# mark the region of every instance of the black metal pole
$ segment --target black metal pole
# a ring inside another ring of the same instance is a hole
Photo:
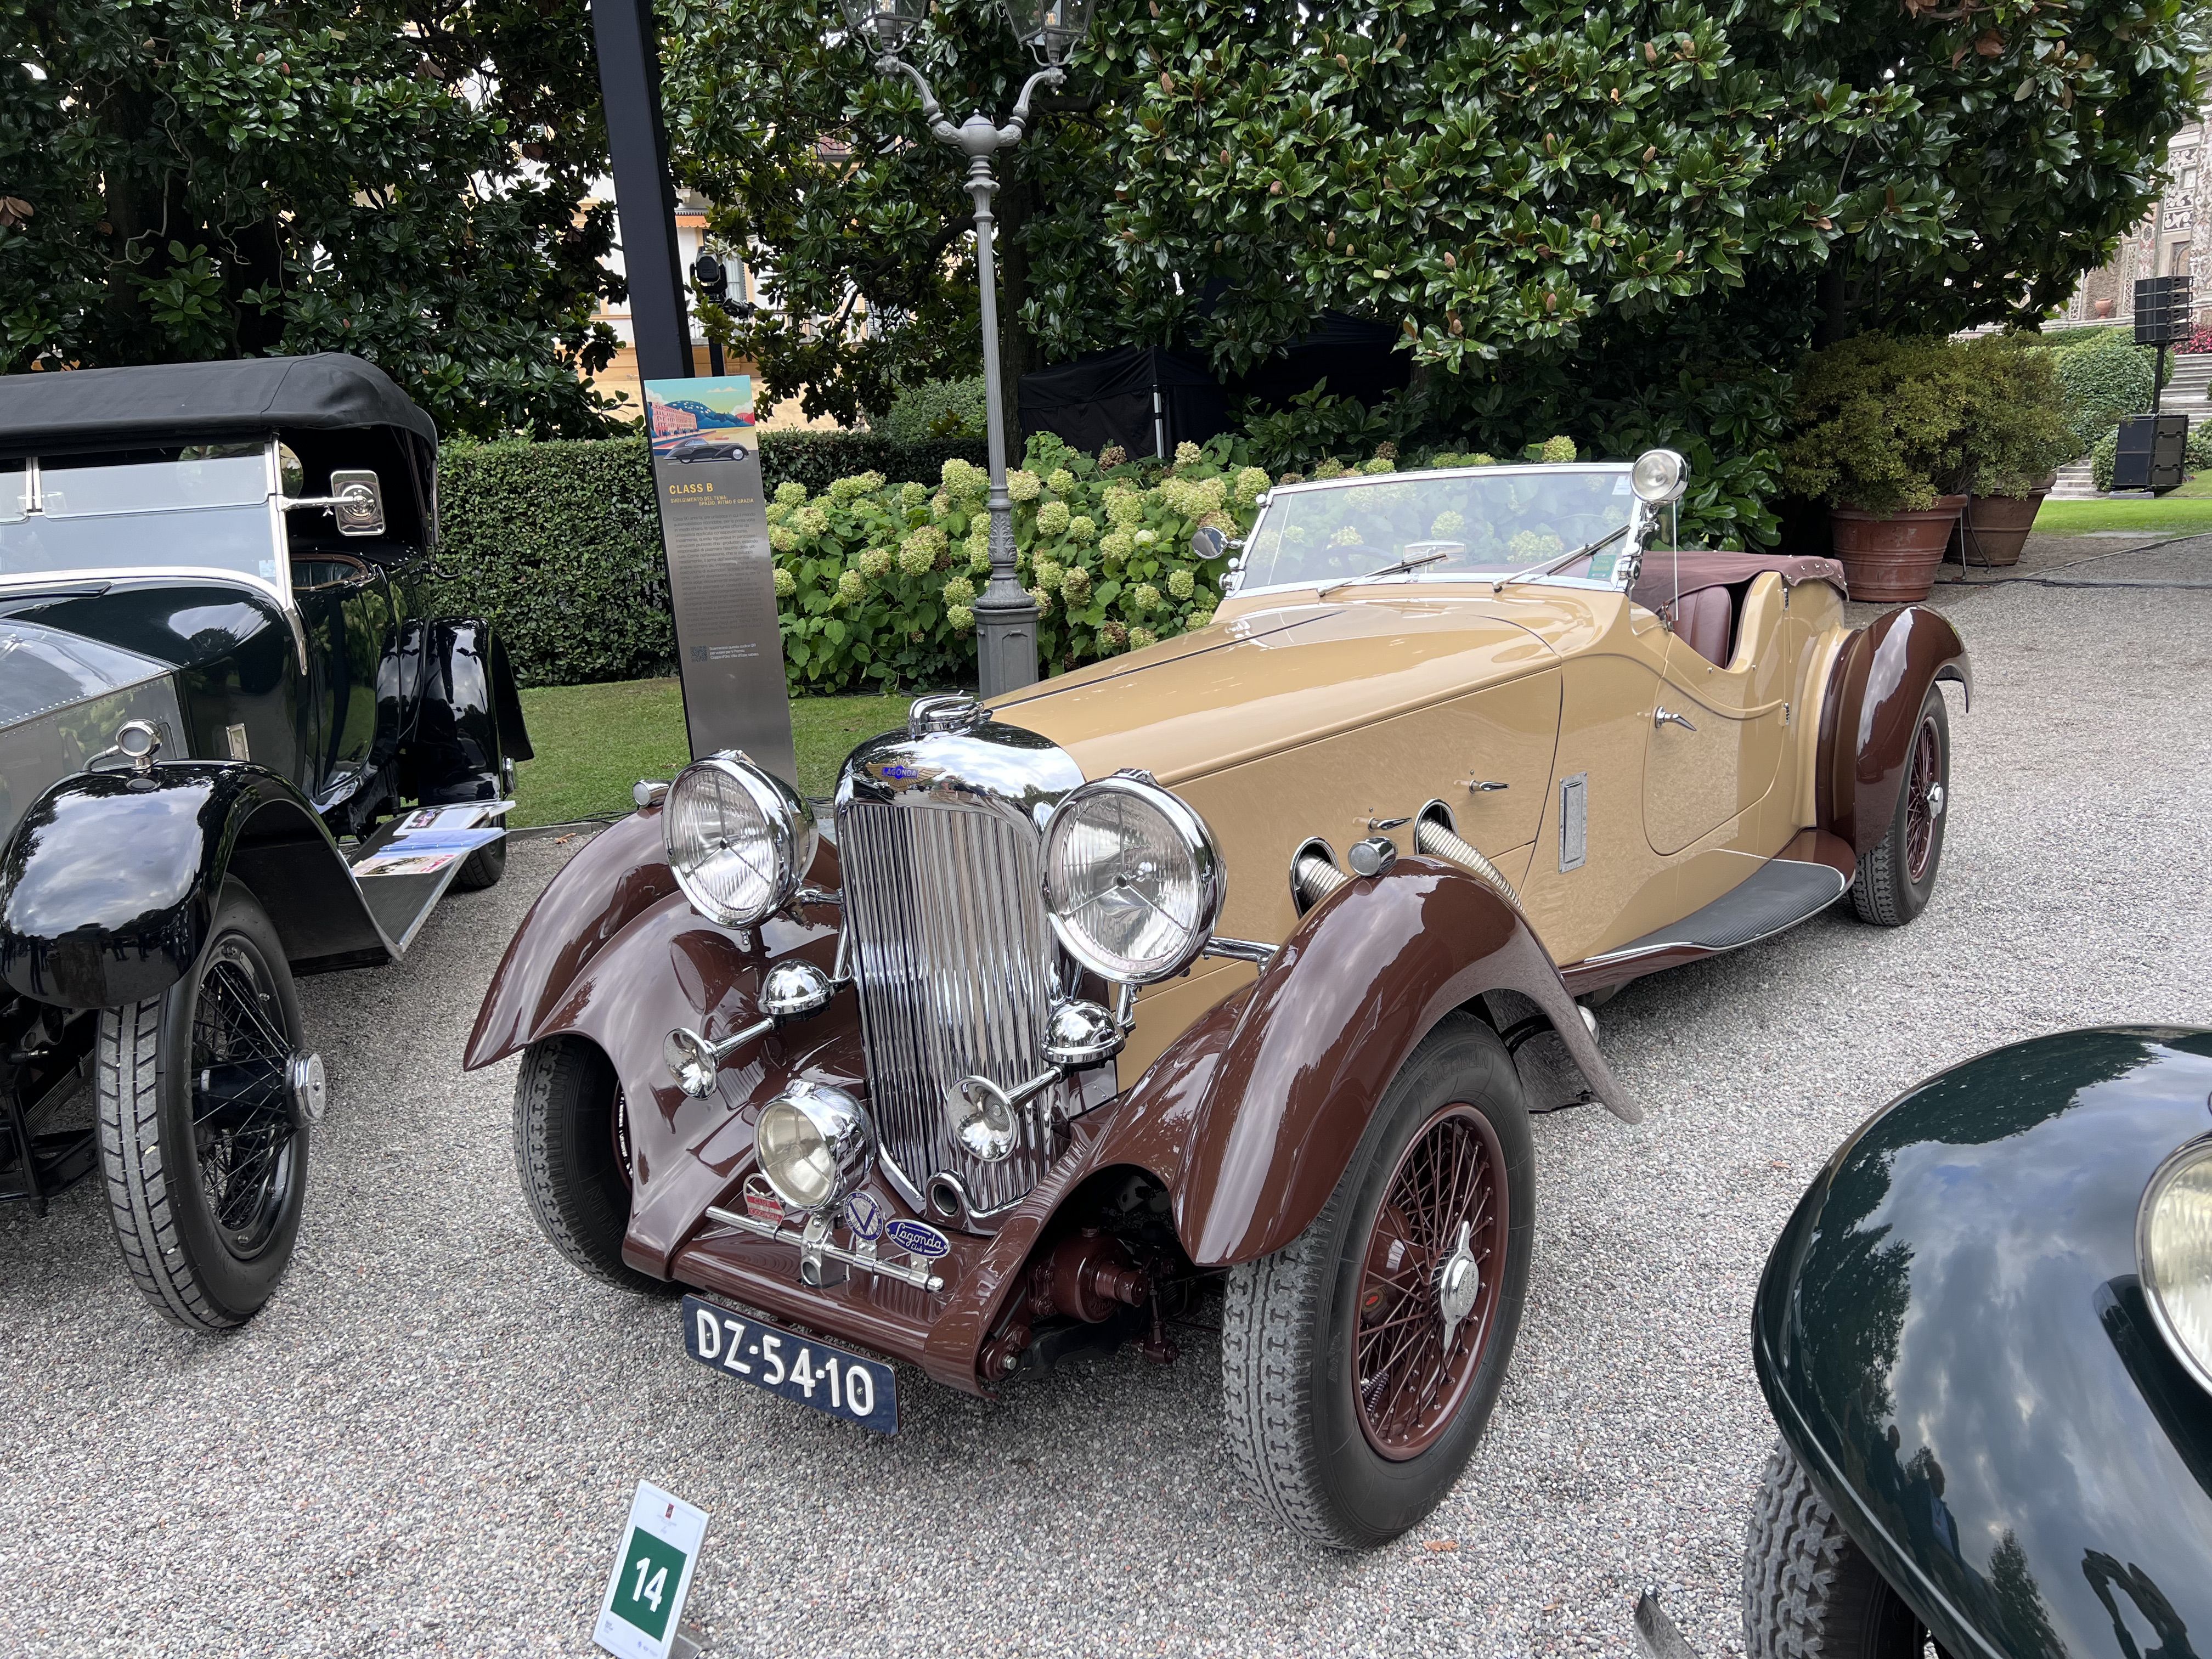
[[[2152,414],[2155,416],[2159,414],[2160,406],[2160,393],[2165,375],[2166,344],[2162,339],[2155,348],[2154,396]]]
[[[640,379],[691,378],[694,373],[686,301],[675,226],[676,199],[667,163],[667,141],[661,111],[657,34],[651,0],[592,0],[591,9]]]

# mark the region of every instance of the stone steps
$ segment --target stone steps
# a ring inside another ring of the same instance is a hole
[[[2058,468],[2056,484],[2049,493],[2047,500],[2058,501],[2096,499],[2097,494],[2093,485],[2090,460],[2085,457]]]

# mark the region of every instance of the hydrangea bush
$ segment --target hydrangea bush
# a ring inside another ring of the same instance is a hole
[[[787,669],[793,693],[828,693],[877,685],[938,685],[973,678],[975,604],[989,572],[987,473],[957,458],[944,463],[937,486],[890,483],[873,471],[836,481],[821,495],[789,482],[779,487],[768,510]],[[1063,671],[1206,625],[1217,606],[1225,561],[1199,561],[1190,549],[1193,532],[1207,524],[1236,537],[1249,527],[1270,477],[1258,467],[1238,465],[1232,439],[1182,445],[1170,467],[1130,464],[1111,449],[1096,461],[1045,434],[1031,441],[1023,467],[1010,472],[1019,580],[1038,606],[1041,659],[1048,670]]]

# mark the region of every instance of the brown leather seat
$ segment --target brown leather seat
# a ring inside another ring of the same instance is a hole
[[[1734,609],[1729,588],[1711,586],[1685,593],[1677,604],[1674,621],[1676,630],[1695,651],[1717,665],[1726,667],[1729,657],[1734,621]]]

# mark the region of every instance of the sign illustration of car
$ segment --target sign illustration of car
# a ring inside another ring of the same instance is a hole
[[[1958,635],[1924,608],[1844,626],[1838,567],[1823,559],[1662,550],[1683,462],[1657,451],[1630,464],[1487,466],[1276,488],[1241,550],[1200,531],[1202,555],[1242,556],[1212,625],[994,700],[933,696],[843,763],[829,836],[789,787],[735,752],[701,758],[572,860],[524,922],[488,993],[466,1057],[477,1067],[521,1052],[516,1122],[523,1184],[547,1235],[585,1270],[632,1285],[672,1280],[744,1310],[742,1336],[685,1336],[695,1358],[849,1418],[854,1348],[910,1363],[944,1386],[984,1393],[1072,1352],[1127,1341],[1170,1359],[1170,1322],[1207,1279],[1224,1281],[1224,1409],[1235,1461],[1288,1525],[1331,1546],[1371,1546],[1411,1528],[1446,1493],[1484,1431],[1522,1317],[1532,1233],[1531,1112],[1594,1098],[1627,1121],[1641,1115],[1601,1060],[1585,1007],[1633,977],[1764,939],[1850,895],[1869,921],[1909,922],[1936,883],[1948,802],[1948,721],[1938,682],[1968,676]],[[884,1413],[887,1368],[864,1396]]]
[[[2063,1032],[1992,1051],[1917,1085],[1863,1124],[1813,1182],[1769,1256],[1753,1309],[1754,1369],[1780,1432],[1747,1531],[1742,1607],[1748,1659],[1820,1652],[1915,1659],[1925,1650],[2032,1659],[2186,1653],[2212,1620],[2212,1031],[2142,1025]]]
[[[687,463],[742,459],[748,453],[741,444],[698,436],[686,436],[671,444],[665,452],[665,459]]]
[[[437,453],[435,426],[379,369],[349,356],[325,356],[0,376],[0,1196],[45,1202],[98,1166],[128,1273],[157,1310],[189,1328],[224,1328],[252,1316],[283,1276],[300,1224],[312,1127],[325,1105],[324,1066],[305,1044],[295,975],[398,960],[447,886],[489,887],[505,867],[501,799],[515,762],[531,755],[511,673],[485,623],[428,609]],[[76,1121],[90,1078],[91,1121]]]

